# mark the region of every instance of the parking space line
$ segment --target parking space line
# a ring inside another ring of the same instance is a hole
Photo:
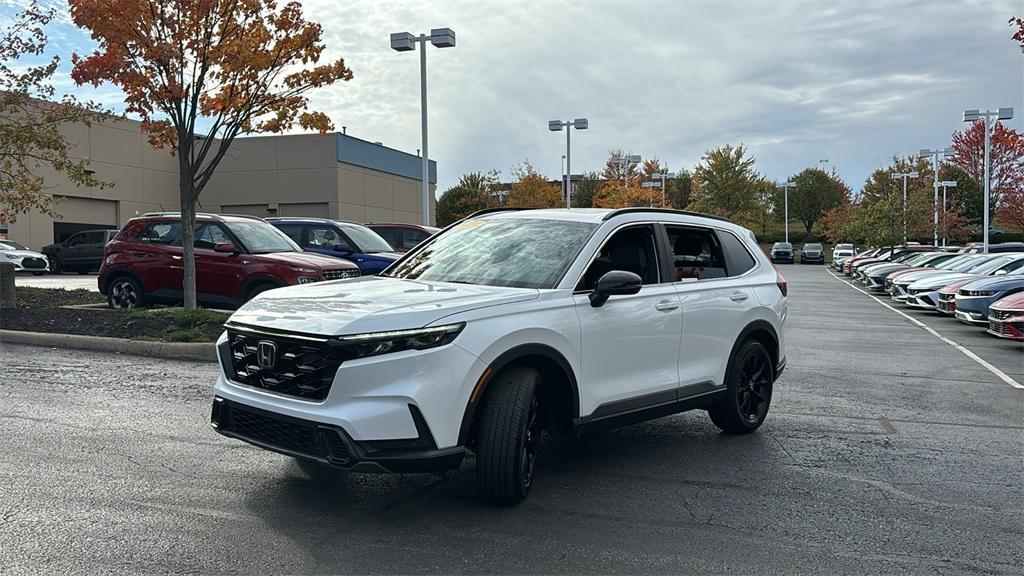
[[[905,318],[915,325],[923,329],[933,335],[940,340],[955,348],[1005,382],[1015,388],[1024,390],[1024,386],[1002,371],[963,346],[944,336],[922,322],[897,309],[894,308],[873,295],[851,284],[830,271],[825,270],[827,273],[847,286],[871,298],[883,306]]]

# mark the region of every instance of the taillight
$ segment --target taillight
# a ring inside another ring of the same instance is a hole
[[[788,296],[788,282],[780,272],[776,269],[777,279],[776,284],[784,297]]]

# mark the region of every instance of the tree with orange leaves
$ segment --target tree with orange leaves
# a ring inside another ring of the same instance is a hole
[[[594,202],[594,207],[607,208],[646,207],[663,207],[660,188],[651,188],[629,187],[623,186],[621,182],[609,181],[602,186],[595,197]]]
[[[559,185],[551,183],[548,179],[536,171],[530,163],[527,161],[513,169],[512,173],[516,180],[512,185],[512,189],[507,197],[506,206],[520,208],[549,208],[564,207],[565,201],[561,191]]]
[[[73,55],[73,79],[79,84],[115,83],[125,94],[126,113],[139,115],[151,146],[169,149],[178,159],[184,266],[184,303],[187,310],[196,308],[195,273],[193,246],[196,207],[199,196],[237,135],[245,133],[280,133],[296,125],[323,133],[334,128],[325,114],[308,110],[308,91],[352,78],[352,74],[341,59],[318,66],[324,49],[321,25],[305,20],[299,2],[291,2],[279,7],[275,0],[69,0],[72,20],[100,44],[98,50],[87,56]]]

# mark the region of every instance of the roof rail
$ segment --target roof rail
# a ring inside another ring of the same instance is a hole
[[[214,217],[221,217],[225,216],[262,220],[260,217],[251,215],[241,214],[221,214],[201,212],[197,212],[195,216]],[[146,212],[136,217],[149,217],[172,216],[181,216],[181,211],[159,211],[157,212]]]
[[[602,220],[606,221],[613,217],[625,214],[634,213],[642,213],[649,212],[682,215],[707,218],[725,222],[734,223],[723,217],[703,213],[665,208],[651,207],[629,207],[627,208],[614,209],[605,215]]]
[[[498,207],[494,208],[489,208],[477,211],[465,217],[464,219],[469,219],[488,214],[509,211],[516,211],[531,210],[534,208],[508,207]]]

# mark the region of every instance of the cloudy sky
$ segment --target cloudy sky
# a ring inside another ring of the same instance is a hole
[[[773,2],[599,1],[413,2],[306,0],[306,16],[323,24],[329,57],[344,57],[356,76],[351,82],[321,90],[312,102],[352,135],[412,152],[420,147],[418,54],[390,51],[388,33],[448,27],[457,32],[457,48],[428,48],[430,156],[438,161],[441,190],[454,183],[464,171],[499,169],[507,179],[511,166],[526,159],[551,178],[558,178],[565,134],[547,131],[548,119],[589,118],[590,130],[573,133],[573,172],[601,169],[610,148],[626,148],[646,158],[658,157],[673,170],[694,167],[706,149],[724,144],[745,144],[756,158],[758,171],[778,181],[825,158],[857,190],[871,171],[888,163],[892,155],[948,145],[964,108],[1016,107],[1018,117],[1008,124],[1021,130],[1024,113],[1024,56],[1012,40],[1008,18],[1024,15],[1024,4],[1013,0],[900,2]],[[68,23],[66,15],[50,29],[52,47],[68,64],[70,53],[89,51],[92,41]],[[20,0],[0,0],[0,19],[10,18]],[[117,92],[108,89],[82,94],[117,103]]]

